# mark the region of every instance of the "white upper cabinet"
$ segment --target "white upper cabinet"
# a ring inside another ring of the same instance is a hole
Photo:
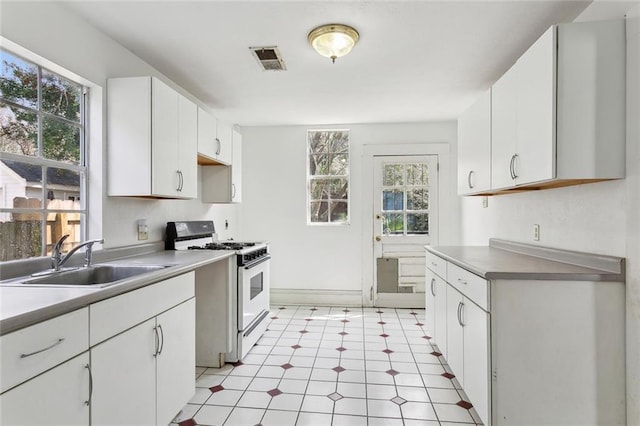
[[[472,194],[489,190],[491,186],[491,90],[487,90],[479,99],[460,116],[458,123],[458,195]]]
[[[235,130],[232,130],[232,162],[230,166],[208,165],[202,167],[202,201],[209,203],[240,203],[242,199],[241,170],[242,170],[242,135]]]
[[[230,165],[232,161],[232,127],[224,122],[216,119],[216,117],[199,107],[198,112],[198,163],[204,165],[215,165],[219,164],[226,165]]]
[[[130,196],[168,198],[197,198],[197,108],[195,104],[155,77],[109,78],[108,85],[108,186],[109,196]]]
[[[491,191],[495,192],[516,188],[539,188],[571,185],[625,177],[625,38],[624,21],[620,20],[557,25],[547,30],[492,87],[490,120],[491,126]],[[460,156],[459,193],[477,193],[483,190],[464,190],[464,172],[470,173],[468,163],[474,154],[468,143],[468,119],[463,116],[460,121]]]

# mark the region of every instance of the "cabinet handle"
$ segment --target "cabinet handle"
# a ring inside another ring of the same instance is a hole
[[[232,199],[235,199],[236,195],[236,186],[234,182],[232,185]]]
[[[219,138],[214,139],[216,140],[217,144],[217,148],[215,153],[216,155],[220,155],[221,149],[221,142]]]
[[[153,356],[156,357],[159,355],[160,341],[160,337],[158,331],[158,327],[153,327],[155,343],[155,348]]]
[[[431,265],[437,268],[438,264],[435,262],[431,262]]]
[[[434,290],[435,278],[432,278],[431,283],[431,291],[433,296],[435,297],[436,295]]]
[[[471,178],[474,173],[474,172],[472,169],[468,174],[468,187],[473,190],[474,186],[471,181]]]
[[[467,281],[460,278],[458,278],[457,281],[464,285],[467,285],[468,283]]]
[[[29,353],[24,354],[24,353],[20,355],[20,359],[25,358],[44,352],[49,350],[57,346],[62,343],[65,339],[66,338],[59,338],[57,341],[49,346],[39,350]]]
[[[158,355],[162,354],[163,349],[164,345],[164,337],[163,330],[161,325],[158,325],[157,327],[160,331],[161,340],[160,341],[160,347],[158,353]]]
[[[464,304],[461,300],[461,302],[459,302],[457,313],[458,321],[461,327],[464,327],[465,325],[462,320],[463,308],[464,308]]]
[[[85,405],[90,406],[91,404],[93,392],[93,380],[92,371],[89,364],[86,364],[85,367],[89,372],[89,399],[85,401]]]
[[[515,179],[514,174],[513,165],[515,156],[513,154],[510,160],[510,164],[509,169],[510,176],[512,180]]]
[[[517,173],[516,163],[518,158],[518,154],[514,154],[511,158],[510,165],[510,174],[512,179],[514,180],[518,178],[519,177]]]
[[[182,171],[178,170],[177,172],[179,180],[177,191],[180,192],[183,190],[183,184],[184,182],[183,175]]]

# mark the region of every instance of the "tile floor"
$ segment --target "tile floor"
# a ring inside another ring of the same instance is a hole
[[[431,343],[423,324],[424,310],[380,308],[280,306],[271,308],[269,329],[241,363],[227,364],[222,368],[196,368],[196,394],[171,424],[187,425],[262,426],[308,426],[442,425],[481,424],[475,411],[442,357]]]

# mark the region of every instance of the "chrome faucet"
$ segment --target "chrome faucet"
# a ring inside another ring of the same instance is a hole
[[[61,253],[62,244],[69,237],[69,233],[61,237],[56,244],[53,250],[51,260],[52,258],[52,269],[56,272],[61,271],[62,267],[77,250],[85,246],[85,261],[83,266],[87,267],[90,266],[92,258],[92,246],[96,243],[104,243],[104,238],[89,240],[81,243],[75,246],[67,253],[63,257]]]

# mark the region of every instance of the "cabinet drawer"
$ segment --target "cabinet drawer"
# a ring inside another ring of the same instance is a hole
[[[447,278],[447,261],[427,251],[426,256],[426,266],[435,273],[442,278],[446,280]]]
[[[451,263],[447,263],[447,280],[450,284],[483,309],[488,312],[489,311],[488,296],[488,283],[485,279],[470,272]]]
[[[88,349],[88,308],[84,308],[34,325],[0,337],[0,356],[1,375],[0,392],[3,392],[75,356]]]
[[[90,345],[93,346],[109,338],[165,311],[195,296],[195,272],[190,272],[149,286],[90,305],[89,309],[90,315]]]

